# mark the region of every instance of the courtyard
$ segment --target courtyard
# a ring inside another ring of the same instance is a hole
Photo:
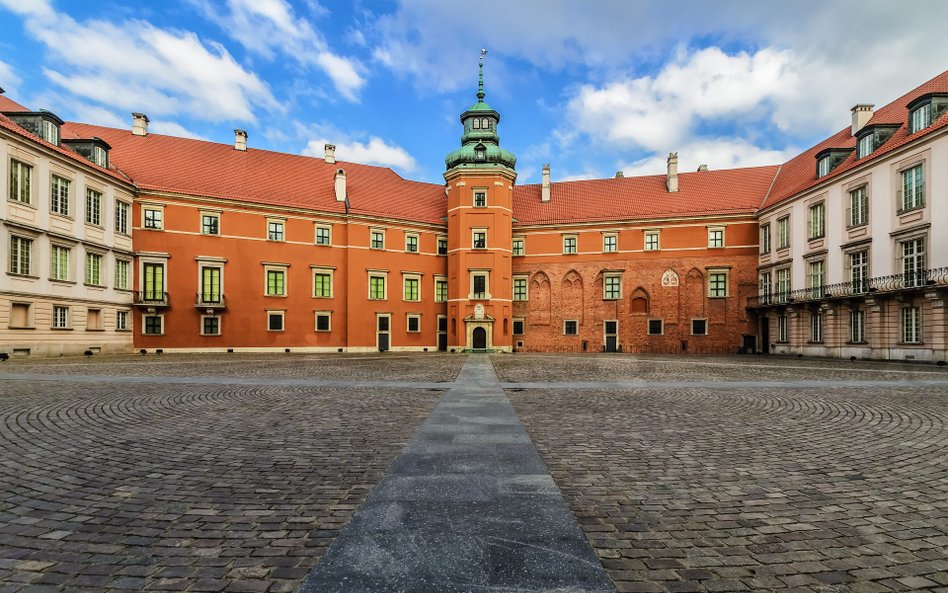
[[[527,458],[502,500],[519,500],[538,523],[520,520],[516,508],[503,529],[560,521],[535,508],[560,504],[599,563],[578,562],[618,591],[821,591],[825,592],[948,591],[948,369],[930,365],[755,357],[591,355],[386,355],[179,355],[9,360],[0,367],[0,593],[147,590],[248,592],[325,591],[332,571],[314,566],[341,566],[356,532],[372,522],[372,502],[391,505],[392,479],[426,473],[500,475],[523,460],[507,453],[516,450]],[[569,584],[570,574],[555,575],[557,589],[532,573],[468,574],[464,585],[448,583],[447,560],[400,575],[443,575],[420,585],[400,580],[399,591],[598,591]],[[487,397],[501,419],[477,413],[494,439],[472,438],[473,430],[447,431],[452,412]],[[436,501],[442,519],[455,526],[472,499],[470,492],[447,493]],[[553,549],[559,533],[537,536],[531,549]],[[520,542],[533,535],[497,533],[495,524],[487,539]],[[446,559],[463,557],[450,546],[470,538],[463,534],[442,549]],[[467,443],[462,456],[431,444]],[[472,389],[463,401],[447,401],[462,384]],[[491,522],[481,506],[467,521]],[[474,390],[488,376],[497,393]],[[534,447],[543,463],[529,464]]]

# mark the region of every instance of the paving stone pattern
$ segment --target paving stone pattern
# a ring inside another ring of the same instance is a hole
[[[869,389],[835,389],[829,380],[825,389],[710,390],[697,387],[688,389],[512,390],[508,395],[619,592],[761,591],[871,592],[948,590],[948,389],[906,389],[894,383]],[[537,361],[524,358],[518,363],[506,359],[510,373],[544,375]],[[819,376],[818,364],[806,376]],[[571,374],[560,367],[553,372]]]
[[[32,383],[4,380],[0,385],[0,592],[163,590],[172,591],[293,592],[426,417],[443,392],[439,390],[348,389],[314,390],[287,387],[89,383]],[[104,357],[97,367],[83,362],[84,372],[115,371]],[[207,373],[206,366],[180,365],[165,369]],[[267,375],[265,361],[252,372]]]

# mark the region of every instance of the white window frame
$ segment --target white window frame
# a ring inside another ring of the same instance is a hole
[[[66,305],[55,304],[52,306],[51,325],[51,329],[56,329],[60,330],[72,328],[71,319],[71,311],[70,307]]]
[[[268,241],[281,242],[286,242],[286,220],[281,218],[267,218],[267,233],[266,237]]]
[[[709,335],[708,320],[707,318],[692,318],[690,321],[690,331],[692,336],[705,336]],[[704,322],[704,333],[695,333],[695,322]]]
[[[143,336],[163,336],[165,332],[164,331],[165,324],[164,323],[164,314],[148,313],[147,312],[142,314],[142,319],[141,323],[142,333]],[[147,330],[148,326],[147,321],[148,318],[157,318],[159,322],[158,332],[153,332],[149,333]]]
[[[578,236],[575,234],[564,234],[562,237],[563,254],[578,254]]]
[[[568,320],[563,320],[563,326],[562,330],[564,336],[579,336],[579,329],[578,320],[574,319]],[[569,324],[573,324],[574,332],[568,332],[567,330]]]
[[[512,300],[515,302],[523,302],[529,300],[529,277],[526,275],[514,275],[512,279]],[[518,297],[518,285],[522,283],[522,296]]]
[[[771,239],[771,223],[767,222],[759,226],[760,247],[759,252],[762,256],[770,253],[772,248]]]
[[[487,198],[488,192],[487,188],[473,188],[472,193],[472,206],[476,208],[487,208]],[[483,203],[479,203],[479,196],[483,198]]]
[[[142,226],[141,228],[149,230],[164,230],[164,205],[143,204],[141,209],[142,213]],[[150,213],[152,216],[148,217]]]
[[[62,282],[69,282],[72,276],[71,271],[72,248],[61,244],[52,243],[50,247],[50,280]],[[57,258],[57,253],[64,255],[64,262],[59,258]]]
[[[418,233],[405,233],[405,253],[420,253],[420,239]]]
[[[71,194],[72,180],[64,176],[53,173],[50,176],[50,212],[56,215],[70,218]]]
[[[448,292],[449,288],[447,276],[436,275],[434,278],[434,302],[439,303],[448,301]],[[444,286],[443,295],[439,293],[439,287]]]
[[[708,233],[708,248],[723,248],[726,246],[725,227],[721,226],[717,226],[715,227],[708,227],[707,231]]]
[[[266,332],[284,332],[286,329],[285,319],[285,315],[286,311],[281,309],[281,310],[268,309],[266,312]],[[270,321],[272,316],[278,316],[281,320],[281,327],[278,329],[272,329],[270,325]]]
[[[85,286],[102,287],[106,285],[104,281],[106,274],[106,270],[104,265],[105,257],[103,253],[97,252],[86,252],[84,259],[85,263],[84,282]]]
[[[102,211],[105,200],[105,195],[103,191],[95,188],[86,187],[85,212],[84,216],[85,224],[103,228],[102,219]]]
[[[263,277],[263,296],[267,297],[286,298],[288,295],[288,264],[263,263],[264,272]],[[269,278],[271,272],[278,272],[282,274],[283,282],[282,293],[275,293],[271,294],[269,291],[270,287]]]
[[[388,284],[387,280],[388,276],[388,272],[370,271],[367,277],[367,291],[368,299],[374,301],[381,301],[388,300]],[[372,282],[373,278],[377,279],[381,279],[382,285],[382,297],[372,297]]]
[[[222,318],[220,315],[213,314],[209,315],[200,315],[200,323],[199,332],[201,336],[218,336],[222,335]],[[205,321],[208,319],[217,319],[217,333],[206,333]]]
[[[826,210],[825,201],[821,200],[809,205],[807,210],[808,216],[808,240],[815,240],[825,238],[826,232]]]
[[[789,343],[790,339],[789,328],[789,319],[786,314],[777,316],[777,343]]]
[[[132,263],[131,261],[123,258],[116,258],[116,262],[114,280],[114,288],[120,290],[129,290],[129,282]],[[119,272],[124,268],[124,274]]]
[[[857,159],[865,158],[873,153],[874,149],[874,133],[870,133],[857,140]]]
[[[708,298],[725,298],[729,296],[729,270],[725,269],[707,269],[708,275]],[[723,275],[723,293],[719,290],[721,286],[717,286],[716,278],[719,278]]]
[[[773,286],[773,278],[771,270],[760,272],[759,277],[759,297],[761,304],[769,304],[772,298]]]
[[[930,126],[932,122],[931,120],[932,104],[928,102],[917,107],[910,112],[909,117],[909,134],[913,134]]]
[[[131,203],[120,199],[116,199],[115,204],[115,232],[122,235],[129,236],[131,235],[130,226],[132,207]]]
[[[311,274],[312,298],[329,299],[334,298],[334,268],[330,267],[311,266]],[[316,285],[316,277],[319,275],[328,275],[329,279],[329,295],[321,295],[317,294]]]
[[[33,250],[34,238],[11,234],[9,244],[10,252],[8,260],[8,273],[20,276],[31,276],[33,268]],[[17,245],[16,249],[13,245]]]
[[[370,240],[369,245],[370,249],[379,250],[385,250],[386,233],[386,229],[376,228],[370,228]],[[380,241],[381,245],[376,247],[375,243],[376,235],[379,235],[381,240]]]
[[[118,310],[116,312],[115,331],[128,331],[132,328],[129,327],[130,311],[126,310]]]
[[[488,249],[488,228],[471,228],[471,248],[478,251]],[[482,246],[478,247],[478,236],[482,235]]]
[[[221,228],[220,213],[218,212],[201,211],[199,215],[200,217],[200,234],[207,236],[221,236]],[[214,232],[209,232],[206,223],[206,219],[212,219],[216,222]]]
[[[490,286],[490,270],[469,270],[469,286],[470,292],[468,298],[470,300],[487,300],[491,299]],[[477,293],[481,296],[476,296],[474,290],[475,278],[475,277],[484,276],[484,293]]]
[[[927,264],[928,256],[927,251],[929,243],[925,235],[904,238],[898,241],[897,246],[898,269],[903,279],[903,287],[909,288],[923,286],[927,280]],[[911,250],[907,249],[911,246]]]
[[[603,275],[603,300],[607,300],[612,301],[622,299],[622,273],[609,273]],[[614,282],[614,286],[609,285]]]
[[[332,311],[314,311],[314,331],[320,333],[330,333],[332,330]],[[320,317],[324,317],[327,319],[327,323],[328,327],[324,329],[319,329],[319,321]]]
[[[520,317],[512,318],[512,335],[524,335],[526,326],[525,325],[525,318]],[[517,326],[518,322],[520,325],[521,331],[517,333]]]
[[[791,223],[789,214],[776,219],[777,229],[777,250],[781,250],[790,248],[792,243],[792,234]]]
[[[900,308],[899,319],[900,342],[904,344],[922,344],[922,335],[921,331],[922,325],[922,314],[921,307],[914,305],[907,305]]]
[[[909,167],[907,167],[899,171],[900,188],[897,192],[899,199],[899,213],[903,213],[909,211],[924,208],[926,204],[925,195],[925,186],[926,184],[924,163],[919,162]],[[911,184],[908,183],[911,176]],[[911,187],[911,192],[907,191]]]
[[[810,323],[810,332],[809,341],[812,343],[823,343],[824,319],[822,312],[811,312],[809,317]]]
[[[847,228],[855,228],[865,226],[869,223],[869,211],[870,205],[868,191],[868,184],[863,184],[848,191],[849,204],[847,210]]]
[[[332,246],[332,225],[316,224],[314,230],[314,241],[315,245],[324,246]],[[324,237],[320,237],[322,230],[324,233]]]
[[[618,253],[618,233],[603,233],[603,245],[602,249],[603,253]]]
[[[12,193],[8,196],[8,200],[27,205],[32,205],[32,198],[33,188],[32,177],[33,165],[16,159],[9,159],[10,167],[8,189],[12,189]]]
[[[866,318],[865,311],[861,309],[855,309],[850,311],[849,318],[849,343],[866,343]]]
[[[422,299],[422,292],[423,288],[422,283],[422,274],[418,273],[403,273],[402,276],[403,280],[402,287],[402,300],[406,302],[420,302]],[[416,282],[417,284],[415,292],[415,298],[409,299],[406,294],[408,286],[410,281]]]
[[[448,237],[443,235],[438,235],[436,239],[437,253],[440,256],[444,256],[448,255],[449,248]]]
[[[660,318],[651,318],[647,320],[646,330],[648,335],[664,335],[664,320]],[[652,323],[657,322],[659,325],[659,332],[652,332]]]
[[[410,333],[413,334],[417,333],[421,333],[422,329],[421,324],[422,319],[422,315],[418,313],[407,313],[406,316],[406,333]],[[410,329],[412,319],[416,320],[416,329],[414,330]]]
[[[516,257],[523,256],[525,255],[525,237],[519,236],[515,236],[512,240],[512,255]]]

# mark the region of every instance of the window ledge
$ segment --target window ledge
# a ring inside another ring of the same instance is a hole
[[[114,331],[118,333],[130,333],[133,331],[130,329],[115,329]]]
[[[918,342],[906,342],[900,341],[896,343],[898,346],[917,347],[921,347],[925,345],[925,343],[920,341]]]
[[[865,341],[852,342],[854,341],[848,341],[847,340],[846,345],[868,345],[869,342],[864,340]]]
[[[54,331],[73,331],[74,328],[70,327],[51,327],[50,329]]]
[[[71,285],[75,285],[78,283],[75,281],[62,279],[52,278],[47,279],[51,282],[58,284]]]
[[[265,292],[263,296],[273,298],[287,298],[287,294],[278,295],[280,294],[267,294]]]
[[[83,283],[83,286],[89,288],[101,290],[105,290],[107,287],[103,285],[99,284]]]
[[[28,274],[23,274],[12,272],[7,272],[7,275],[20,278],[24,278],[28,279],[37,280],[39,279],[39,276],[32,275]]]
[[[103,328],[89,328],[87,327],[85,331],[90,332],[103,332],[106,330]]]
[[[852,230],[865,227],[869,225],[868,221],[866,222],[853,225],[847,225],[846,228],[848,230]]]
[[[104,225],[87,222],[85,222],[85,226],[93,228],[104,231],[105,229]]]
[[[901,216],[905,214],[917,211],[922,210],[928,205],[923,203],[921,205],[903,209],[897,209],[897,215]]]
[[[34,210],[38,210],[36,206],[29,202],[25,202],[12,198],[8,198],[8,202],[14,203],[18,205],[23,206],[30,208]]]
[[[34,326],[21,326],[9,325],[8,328],[12,330],[33,330],[37,328]]]

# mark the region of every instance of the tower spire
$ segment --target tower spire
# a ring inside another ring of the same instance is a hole
[[[479,67],[478,88],[477,97],[479,101],[483,101],[485,97],[483,78],[483,66],[484,58],[487,53],[486,49],[482,48],[480,54],[479,63]]]

